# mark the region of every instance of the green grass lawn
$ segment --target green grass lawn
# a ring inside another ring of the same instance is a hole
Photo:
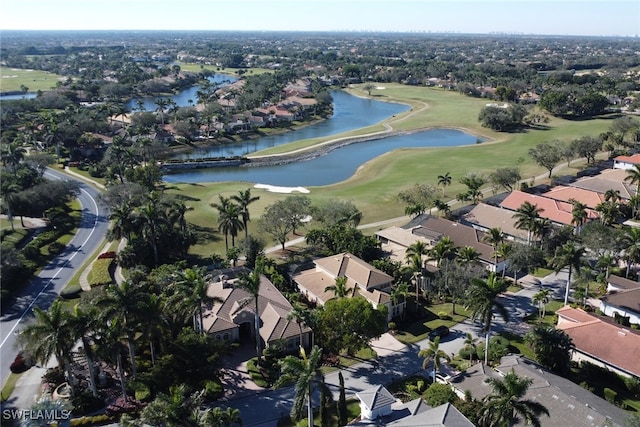
[[[43,91],[47,91],[55,88],[57,82],[63,80],[65,77],[54,74],[38,70],[22,69],[18,69],[0,66],[0,92],[7,92],[20,91],[22,85],[26,86],[29,92],[35,92],[39,90]]]
[[[394,337],[399,341],[406,344],[412,344],[427,338],[430,331],[441,325],[446,326],[450,328],[463,321],[468,318],[470,313],[460,304],[456,304],[456,314],[452,314],[452,304],[449,303],[433,305],[427,307],[426,316],[414,322],[403,328],[399,328]],[[438,315],[440,312],[449,314],[447,319],[441,319]]]
[[[0,392],[0,401],[3,402],[9,399],[15,388],[16,384],[18,380],[22,374],[10,373],[7,379]]]
[[[597,135],[610,127],[610,120],[605,118],[580,121],[573,121],[551,118],[547,129],[526,130],[519,133],[497,133],[481,127],[476,118],[487,101],[459,95],[455,92],[419,87],[385,84],[385,90],[373,90],[372,95],[375,99],[409,103],[414,107],[413,111],[397,115],[386,121],[394,128],[402,130],[439,127],[464,129],[487,139],[485,143],[461,147],[416,148],[395,150],[370,161],[360,167],[354,176],[342,182],[322,187],[310,187],[308,196],[314,204],[333,198],[352,201],[363,213],[362,224],[404,216],[404,207],[397,199],[397,193],[418,183],[436,185],[438,175],[450,172],[453,178],[451,186],[446,189],[445,199],[450,200],[465,188],[458,180],[469,172],[488,174],[500,167],[512,166],[520,161],[521,176],[528,180],[545,172],[528,157],[528,150],[538,143],[555,140],[567,142],[584,135]],[[224,254],[224,242],[222,236],[216,232],[217,211],[209,205],[217,201],[218,193],[226,197],[253,186],[253,183],[224,182],[220,183],[170,184],[169,191],[183,196],[187,205],[193,208],[187,215],[187,220],[198,228],[201,239],[190,251],[194,255],[209,256],[213,253]],[[256,231],[256,222],[266,206],[288,196],[255,189],[251,193],[261,197],[260,201],[251,205],[249,232],[264,239],[268,246],[274,243],[270,236],[261,236]],[[334,137],[294,142],[274,149],[282,152],[301,147],[309,146]],[[349,133],[362,134],[382,129],[382,124]],[[581,167],[580,162],[572,162],[571,167],[566,169],[566,174],[575,174]],[[361,95],[365,94],[359,86],[350,90]]]

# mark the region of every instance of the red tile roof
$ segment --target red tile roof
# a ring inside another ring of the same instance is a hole
[[[571,337],[576,349],[622,370],[640,376],[640,335],[633,331],[604,321],[581,310],[565,306],[557,311],[559,321],[557,328],[562,330]]]
[[[567,186],[558,186],[543,194],[543,196],[559,201],[571,203],[571,200],[575,200],[584,204],[589,208],[595,209],[597,205],[605,201],[604,194],[580,188]]]
[[[506,197],[500,205],[501,207],[515,211],[517,210],[527,201],[533,205],[537,206],[538,209],[542,209],[539,216],[546,218],[555,223],[567,225],[572,225],[572,211],[573,205],[570,203],[551,199],[551,198],[531,194],[520,191],[514,191]],[[599,215],[591,209],[587,209],[588,219],[591,220],[599,218]]]
[[[619,156],[615,158],[614,159],[615,162],[621,162],[633,164],[640,164],[640,153],[629,156]]]

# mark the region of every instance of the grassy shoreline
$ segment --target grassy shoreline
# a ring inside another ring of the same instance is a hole
[[[500,167],[519,165],[523,179],[530,179],[544,172],[528,155],[528,150],[537,144],[555,140],[567,142],[585,135],[597,135],[610,127],[611,118],[602,118],[580,121],[572,121],[551,117],[544,129],[530,129],[517,133],[497,133],[480,126],[477,116],[488,100],[465,97],[457,93],[433,88],[409,87],[393,84],[372,92],[372,98],[387,101],[408,103],[413,109],[390,118],[380,124],[348,133],[349,135],[365,134],[377,129],[384,129],[385,123],[397,130],[411,130],[431,128],[456,128],[486,138],[487,142],[469,146],[399,149],[388,152],[360,166],[354,175],[344,181],[327,186],[309,187],[312,202],[317,203],[334,198],[350,200],[363,212],[362,224],[371,223],[404,215],[404,207],[398,203],[396,197],[399,192],[418,183],[436,185],[438,175],[448,172],[453,176],[452,185],[446,189],[444,198],[450,200],[465,187],[457,181],[469,172],[488,174]],[[254,183],[242,182],[212,182],[167,184],[170,192],[181,194],[191,209],[187,214],[188,221],[210,235],[192,248],[191,253],[203,256],[224,252],[223,238],[216,230],[217,211],[209,205],[218,200],[218,194],[226,197],[251,187],[253,194],[261,197],[260,201],[251,205],[250,212],[252,221],[249,225],[249,232],[264,239],[268,247],[274,243],[269,236],[261,236],[255,225],[266,206],[287,196],[253,188]],[[281,152],[288,152],[346,136],[341,134],[330,137],[298,141],[278,147]],[[580,164],[572,161],[572,167],[567,169],[567,173],[578,172]],[[347,89],[363,97],[363,92],[360,86]],[[274,154],[270,148],[255,154]]]

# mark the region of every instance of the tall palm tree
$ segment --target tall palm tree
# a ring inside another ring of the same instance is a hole
[[[445,188],[451,185],[452,181],[452,178],[449,172],[447,172],[441,175],[438,175],[437,180],[438,185],[442,185],[442,192],[443,198],[445,195]]]
[[[484,241],[492,246],[494,255],[494,264],[497,269],[497,260],[498,258],[496,248],[497,250],[498,245],[504,242],[505,236],[501,228],[499,227],[494,227],[489,229],[483,237],[483,241]]]
[[[323,375],[320,368],[321,355],[322,353],[320,347],[314,346],[308,356],[302,346],[300,349],[300,357],[289,355],[279,362],[281,369],[281,375],[274,385],[277,388],[295,381],[295,397],[294,404],[291,410],[291,417],[297,421],[301,418],[306,402],[308,423],[308,427],[313,427],[313,412],[312,397],[316,389],[326,388]]]
[[[429,250],[428,246],[424,241],[420,240],[416,240],[414,243],[407,247],[405,251],[405,258],[408,259],[414,256],[420,257],[420,262],[422,265],[422,257],[429,254]]]
[[[243,223],[240,218],[241,212],[241,208],[236,204],[231,202],[231,199],[219,195],[220,203],[211,205],[216,208],[217,208],[219,213],[218,220],[218,230],[223,232],[225,236],[225,248],[227,252],[229,250],[228,237],[230,234],[232,238],[232,246],[235,246],[235,238],[239,231],[243,229]]]
[[[622,235],[622,247],[626,264],[626,277],[628,278],[631,270],[631,266],[636,263],[640,263],[640,228],[634,227],[624,227],[624,231]]]
[[[517,376],[513,370],[512,370],[502,378],[491,378],[486,381],[494,391],[491,394],[485,397],[480,418],[480,422],[482,426],[493,426],[507,427],[516,424],[522,418],[525,424],[530,424],[537,427],[541,426],[540,417],[543,414],[549,415],[547,408],[538,402],[524,398],[529,387],[533,383],[533,379]]]
[[[465,336],[464,344],[464,348],[469,350],[469,354],[470,360],[469,358],[470,365],[471,363],[473,358],[473,354],[476,352],[478,339],[472,336],[471,333],[467,332]]]
[[[191,318],[193,321],[194,329],[202,334],[206,334],[204,327],[204,308],[217,302],[222,303],[221,299],[217,297],[212,297],[208,295],[208,289],[211,278],[206,272],[206,267],[194,267],[185,269],[179,273],[176,279],[172,284],[174,292],[170,300],[175,302],[176,309],[183,311],[185,318]]]
[[[81,341],[87,365],[89,376],[89,386],[94,397],[98,397],[95,371],[94,356],[94,351],[91,346],[91,342],[97,330],[98,315],[97,311],[92,309],[88,310],[82,310],[79,305],[76,305],[70,316],[71,329],[73,334],[73,338]]]
[[[26,153],[26,149],[17,141],[5,145],[3,144],[6,148],[2,151],[2,161],[4,165],[11,165],[14,176],[18,175],[17,174],[17,168],[21,161],[23,160]]]
[[[135,378],[137,371],[135,357],[135,338],[137,330],[137,316],[146,311],[146,303],[148,295],[139,282],[133,282],[125,281],[120,284],[113,284],[106,287],[104,295],[97,300],[96,305],[102,309],[102,317],[107,322],[111,322],[115,319],[119,319],[121,328],[125,331],[127,338],[127,342],[132,373]]]
[[[117,206],[112,208],[109,217],[111,222],[111,226],[107,234],[108,240],[113,240],[125,238],[130,240],[134,224],[134,210],[128,201],[125,200]]]
[[[157,106],[156,110],[159,114],[161,119],[161,124],[164,125],[165,123],[165,112],[167,108],[170,104],[170,99],[168,98],[164,98],[160,97],[162,98],[157,98],[155,101],[156,106]]]
[[[467,305],[471,312],[471,320],[481,319],[483,326],[483,330],[486,334],[485,351],[485,364],[488,363],[490,331],[495,311],[508,323],[509,315],[504,305],[498,299],[499,295],[507,290],[507,283],[502,279],[496,277],[495,273],[491,272],[487,279],[475,278],[471,280],[471,285],[468,289],[467,295],[468,301]]]
[[[62,304],[59,300],[55,300],[47,311],[35,307],[33,311],[35,317],[34,321],[26,326],[20,333],[20,340],[24,342],[25,349],[42,365],[46,365],[51,357],[55,357],[59,366],[64,370],[66,379],[73,391],[74,387],[74,383],[70,365],[71,361],[70,353],[75,343],[73,336],[73,323],[70,316],[64,309]]]
[[[532,303],[538,306],[539,317],[539,321],[541,322],[546,312],[546,305],[550,302],[551,291],[548,289],[542,289],[534,294],[532,299]]]
[[[576,226],[576,232],[578,235],[581,231],[583,226],[588,218],[587,206],[585,204],[575,200],[572,200],[572,218],[571,223]]]
[[[189,393],[188,388],[183,384],[181,385],[172,387],[169,394],[161,393],[142,410],[140,419],[144,423],[157,426],[176,427],[195,427],[199,425],[212,425],[198,422],[200,417],[200,409],[203,393],[199,392]]]
[[[539,213],[544,210],[541,208],[537,208],[537,205],[532,205],[530,202],[526,201],[516,210],[516,213],[512,217],[516,220],[514,224],[517,229],[527,230],[527,243],[531,244],[531,236],[536,226],[536,224],[540,217]]]
[[[494,256],[496,259],[500,258],[506,261],[512,255],[513,251],[513,246],[509,243],[503,242],[498,245],[494,251]],[[506,273],[507,269],[506,262],[503,266],[502,273],[502,277],[504,280]]]
[[[451,210],[451,209],[448,203],[443,201],[439,199],[435,199],[433,203],[434,206],[438,211],[444,218],[448,218],[450,214]]]
[[[138,223],[141,228],[141,232],[146,242],[150,243],[152,248],[154,259],[154,265],[159,266],[159,250],[158,248],[161,225],[166,222],[166,214],[164,210],[161,206],[159,197],[156,193],[152,193],[147,202],[143,205],[135,209],[135,218],[134,223]]]
[[[639,193],[640,195],[640,164],[636,164],[633,168],[627,170],[627,177],[625,177],[625,181],[629,182],[629,184],[634,185],[636,185],[636,189],[635,194],[637,197]]]
[[[300,346],[304,347],[303,340],[303,332],[302,325],[305,324],[309,314],[307,307],[299,303],[295,303],[292,305],[292,309],[287,316],[287,320],[294,321],[298,324],[299,330],[299,336]]]
[[[251,196],[251,192],[250,189],[243,190],[245,191],[240,190],[237,195],[233,195],[231,199],[238,203],[245,233],[245,239],[248,239],[248,229],[247,224],[250,220],[250,213],[248,209],[249,205],[259,200],[261,198],[258,196]]]
[[[568,267],[568,277],[565,291],[564,304],[567,305],[572,275],[573,272],[579,272],[586,264],[584,257],[585,255],[585,249],[582,247],[578,247],[574,242],[570,242],[557,249],[550,263],[556,273],[560,272],[563,268]]]
[[[433,362],[433,382],[435,383],[436,379],[436,375],[439,371],[441,367],[441,360],[443,359],[450,362],[450,358],[445,351],[439,348],[440,340],[439,336],[434,339],[435,340],[429,342],[428,347],[419,351],[418,356],[424,359],[422,367],[426,369],[429,363],[429,362]]]
[[[401,282],[392,288],[390,295],[391,300],[395,306],[400,302],[402,302],[402,318],[404,318],[406,311],[406,300],[409,295],[409,286],[406,282]]]
[[[245,272],[241,273],[235,283],[235,286],[246,291],[251,295],[247,302],[253,301],[255,305],[254,308],[254,327],[256,343],[256,353],[258,364],[259,366],[261,359],[261,346],[260,325],[259,300],[261,280],[261,270],[257,268],[249,274]]]
[[[348,296],[352,296],[353,293],[355,293],[355,287],[351,291],[347,286],[348,278],[345,276],[339,276],[335,278],[335,284],[330,286],[325,287],[324,292],[331,292],[334,294],[334,298],[344,298]]]

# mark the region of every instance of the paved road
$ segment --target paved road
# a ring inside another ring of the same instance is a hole
[[[14,303],[0,315],[0,384],[4,384],[10,372],[9,367],[19,350],[16,346],[16,338],[22,326],[32,318],[32,311],[35,306],[46,310],[76,272],[87,260],[101,244],[108,228],[108,216],[106,208],[99,198],[99,191],[83,182],[58,171],[49,169],[44,173],[47,179],[56,179],[73,180],[79,182],[80,194],[78,198],[82,208],[82,216],[80,225],[76,234],[62,253],[48,264],[31,282],[27,288],[19,295]]]

